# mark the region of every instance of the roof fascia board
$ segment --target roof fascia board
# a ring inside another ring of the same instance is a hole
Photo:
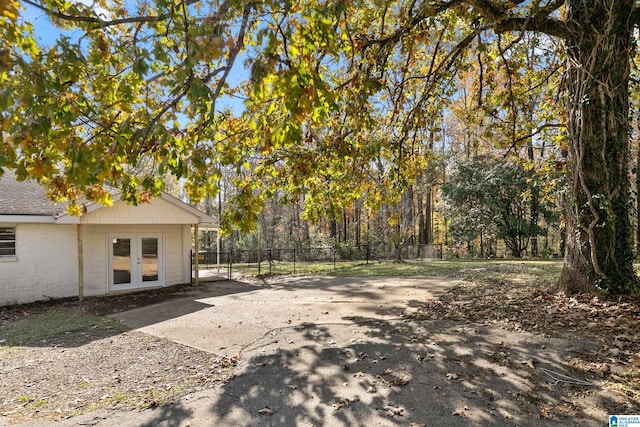
[[[199,218],[199,224],[211,224],[212,226],[216,226],[216,220],[212,217],[182,201],[167,193],[162,190],[162,198],[166,201],[196,216]]]
[[[17,215],[0,215],[0,223],[17,223],[15,224],[24,223],[54,223],[56,222],[53,216],[47,215]]]

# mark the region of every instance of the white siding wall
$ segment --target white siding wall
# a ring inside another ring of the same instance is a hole
[[[51,298],[57,298],[74,296],[78,293],[77,234],[75,225],[41,224],[17,224],[16,229],[16,260],[4,261],[0,258],[0,305],[22,303]]]
[[[144,233],[163,234],[164,271],[165,285],[188,283],[190,279],[190,265],[189,261],[190,249],[190,244],[185,245],[185,240],[190,243],[190,227],[181,225],[91,225],[83,225],[84,277],[84,289],[87,296],[105,294],[108,290],[108,246],[107,235],[115,233],[127,234]]]
[[[81,223],[86,224],[192,224],[198,222],[198,218],[190,213],[160,198],[155,198],[149,203],[142,203],[137,206],[130,205],[122,201],[115,202],[113,206],[108,208],[101,208],[86,215],[81,218]]]

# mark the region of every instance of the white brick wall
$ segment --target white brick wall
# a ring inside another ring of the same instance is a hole
[[[84,279],[85,296],[100,295],[108,292],[108,246],[107,235],[112,234],[161,234],[163,238],[164,272],[165,285],[172,285],[186,283],[190,280],[190,265],[189,260],[190,246],[184,247],[185,231],[187,242],[190,238],[190,227],[181,225],[91,225],[83,225]]]
[[[16,229],[16,260],[5,261],[0,258],[0,305],[4,305],[28,302],[45,299],[67,297],[77,295],[78,272],[77,267],[77,238],[76,225],[37,224],[17,224]]]
[[[84,265],[84,296],[101,295],[108,293],[108,234],[140,234],[147,233],[163,235],[164,285],[187,283],[191,280],[190,262],[191,238],[191,224],[199,222],[196,216],[160,198],[156,198],[147,204],[132,206],[120,201],[116,202],[113,207],[101,208],[82,217]],[[0,260],[0,306],[52,298],[78,296],[77,237],[77,226],[62,224],[17,224],[16,229],[17,258]]]

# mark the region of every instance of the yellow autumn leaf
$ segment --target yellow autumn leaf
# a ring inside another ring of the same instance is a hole
[[[18,1],[14,0],[0,0],[0,15],[9,19],[13,21],[17,20],[19,5]]]

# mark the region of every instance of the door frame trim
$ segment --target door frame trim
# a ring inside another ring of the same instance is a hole
[[[106,264],[107,268],[106,276],[107,280],[107,292],[114,292],[166,286],[165,285],[165,247],[164,243],[165,237],[164,233],[160,232],[106,232],[107,256]],[[142,252],[142,247],[141,243],[143,238],[158,238],[158,280],[150,282],[142,282],[142,264],[132,264],[131,272],[132,280],[129,285],[114,287],[113,280],[113,238],[129,238],[131,241],[131,250],[136,252],[131,254],[131,261],[134,263],[138,257]]]

